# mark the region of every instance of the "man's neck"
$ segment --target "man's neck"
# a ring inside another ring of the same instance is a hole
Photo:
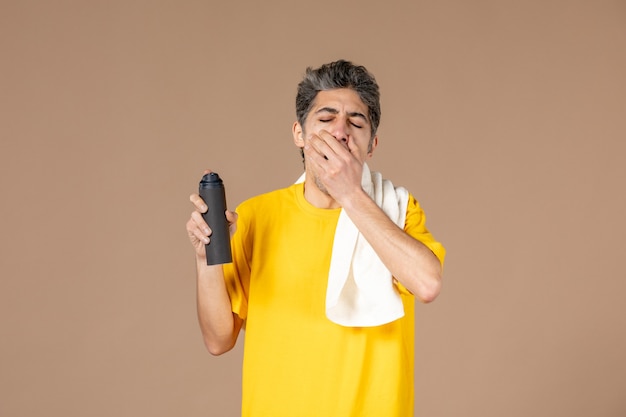
[[[325,209],[335,209],[341,207],[329,194],[319,189],[319,188],[315,183],[314,179],[307,176],[304,185],[304,196],[307,201],[312,205],[318,208]]]

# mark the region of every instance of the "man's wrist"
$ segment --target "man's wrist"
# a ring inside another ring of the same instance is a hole
[[[373,200],[369,196],[362,187],[360,187],[350,194],[344,195],[339,203],[344,210],[348,211],[357,210],[365,204],[367,204]]]

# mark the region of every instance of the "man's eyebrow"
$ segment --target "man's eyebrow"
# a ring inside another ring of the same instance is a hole
[[[369,119],[363,114],[359,112],[351,112],[347,115],[350,117],[358,117],[363,119],[364,121],[369,122]]]
[[[315,114],[324,113],[337,114],[340,112],[336,109],[331,107],[325,107],[318,109],[315,113]],[[369,122],[369,120],[365,114],[358,112],[351,112],[347,114],[350,117],[355,117],[362,118],[364,121]]]
[[[340,112],[336,109],[331,107],[325,107],[318,109],[315,113],[315,114],[324,113],[324,112],[333,114],[337,114]]]

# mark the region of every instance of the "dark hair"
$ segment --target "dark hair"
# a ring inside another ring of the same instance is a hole
[[[296,113],[297,119],[301,126],[304,126],[307,116],[310,111],[317,93],[321,91],[342,88],[351,88],[358,94],[363,102],[367,104],[371,128],[371,138],[373,139],[379,126],[381,114],[379,88],[373,75],[369,73],[365,67],[355,65],[348,61],[339,60],[334,62],[323,65],[317,69],[307,68],[304,78],[299,84],[296,99]]]

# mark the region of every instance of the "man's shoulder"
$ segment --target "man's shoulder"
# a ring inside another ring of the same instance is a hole
[[[257,210],[263,207],[274,206],[282,203],[293,198],[295,194],[295,189],[299,184],[292,184],[292,185],[253,196],[244,201],[239,205],[238,210]]]

